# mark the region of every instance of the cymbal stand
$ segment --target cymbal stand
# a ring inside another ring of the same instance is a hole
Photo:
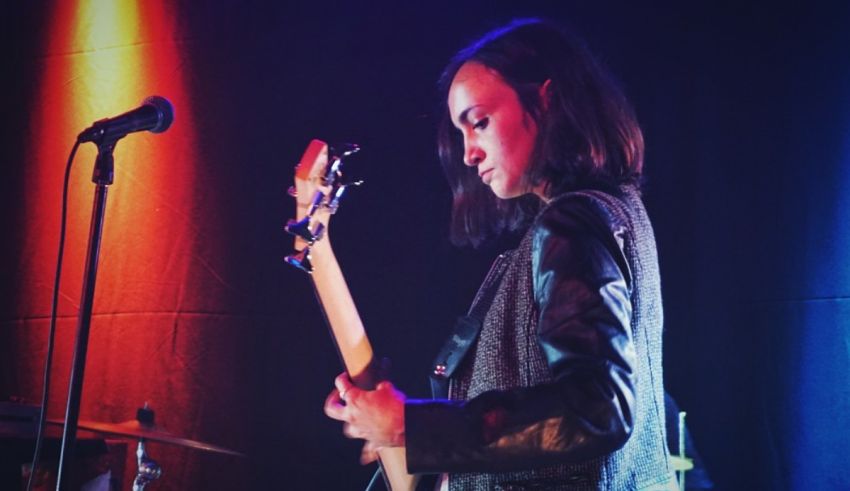
[[[685,448],[685,441],[686,431],[685,422],[686,412],[680,411],[678,415],[678,428],[679,440],[678,444],[679,448],[679,455],[677,455],[687,463],[689,460],[686,455]],[[685,491],[685,474],[687,469],[683,469],[678,471],[677,472],[677,479],[680,491]]]
[[[145,448],[145,439],[140,437],[136,451],[137,461],[137,473],[133,483],[133,491],[143,491],[147,484],[160,478],[162,470],[158,463],[147,456]]]

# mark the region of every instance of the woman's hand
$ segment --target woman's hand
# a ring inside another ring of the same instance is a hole
[[[361,461],[364,465],[377,459],[377,449],[383,447],[404,446],[404,409],[405,395],[394,388],[391,383],[386,381],[379,383],[374,391],[364,391],[354,386],[347,374],[343,373],[335,379],[335,387],[327,397],[324,407],[325,412],[329,417],[344,422],[343,431],[346,437],[366,440],[361,457]]]

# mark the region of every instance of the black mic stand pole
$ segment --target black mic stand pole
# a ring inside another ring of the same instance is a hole
[[[88,344],[100,246],[102,235],[106,204],[107,187],[113,183],[114,166],[113,151],[118,139],[104,138],[98,143],[98,153],[95,163],[92,180],[96,184],[89,238],[89,245],[85,268],[74,355],[69,387],[57,482],[57,491],[65,491],[70,489],[71,474],[73,474],[74,454]]]

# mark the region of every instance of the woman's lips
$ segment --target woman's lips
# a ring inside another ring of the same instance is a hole
[[[480,172],[480,177],[484,184],[488,184],[492,177],[492,173],[494,169],[491,168],[486,170],[481,173]]]

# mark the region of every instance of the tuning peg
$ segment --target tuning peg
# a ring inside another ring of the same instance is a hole
[[[310,230],[311,218],[312,217],[308,216],[299,221],[291,219],[286,224],[285,229],[287,232],[302,239],[311,245],[322,238],[325,226],[321,223],[317,224],[314,230]]]
[[[325,200],[325,194],[321,191],[316,191],[313,200],[307,213],[307,217],[312,217],[318,208],[322,206]]]
[[[312,274],[313,268],[312,269],[310,249],[311,248],[307,247],[303,249],[285,257],[285,261],[289,264],[309,274]]]
[[[364,183],[363,179],[346,184],[340,185],[336,190],[330,202],[326,205],[329,210],[331,214],[335,214],[338,209],[340,200],[345,192],[347,187],[352,186],[359,186]]]
[[[336,143],[330,145],[328,152],[329,156],[329,160],[335,160],[345,158],[359,151],[360,149],[359,145],[351,143]]]
[[[327,186],[333,186],[338,178],[342,177],[342,169],[343,159],[357,152],[360,148],[358,145],[350,143],[339,143],[329,145],[328,152],[328,159],[329,165],[323,180],[323,184]]]

